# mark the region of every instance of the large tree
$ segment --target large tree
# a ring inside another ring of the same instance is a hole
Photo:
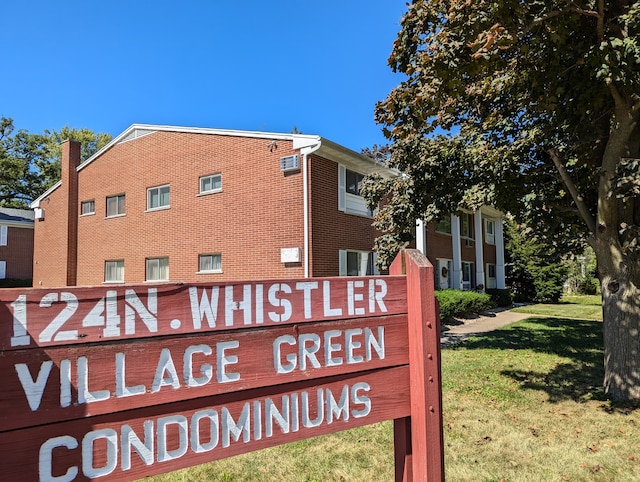
[[[86,160],[98,150],[106,145],[111,139],[110,134],[100,133],[96,134],[88,129],[73,129],[66,126],[59,131],[46,131],[42,134],[34,134],[24,130],[19,130],[14,133],[13,119],[2,117],[0,121],[0,206],[26,208],[30,202],[56,182],[60,177],[61,142],[67,140],[75,140],[81,142],[81,160]]]
[[[386,197],[388,204],[378,212],[377,225],[386,232],[379,240],[378,249],[391,254],[411,236],[416,218],[436,219],[443,214],[488,203],[516,215],[558,246],[588,242],[596,253],[603,297],[605,356],[605,392],[613,399],[640,399],[640,115],[640,1],[575,0],[431,1],[414,0],[405,14],[389,60],[390,67],[405,78],[377,107],[376,116],[394,147],[389,164],[405,174],[394,179],[369,183],[364,192],[374,202]]]

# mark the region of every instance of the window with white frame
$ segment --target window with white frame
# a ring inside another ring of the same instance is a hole
[[[0,246],[7,246],[8,240],[8,226],[6,225],[1,225],[0,228]]]
[[[6,261],[0,261],[0,279],[5,279],[6,277]]]
[[[203,176],[199,178],[199,190],[200,194],[206,194],[218,192],[222,191],[221,178],[221,174],[215,174],[211,175]]]
[[[495,243],[495,220],[485,219],[485,243],[494,245]]]
[[[360,276],[375,275],[379,274],[376,264],[376,260],[377,256],[373,252],[353,250],[339,250],[339,272],[340,276]]]
[[[95,214],[95,200],[88,200],[86,201],[82,201],[81,204],[81,215],[90,215]]]
[[[475,287],[475,278],[474,263],[470,262],[465,262],[463,261],[461,266],[462,268],[462,281],[463,281],[462,285],[464,290],[469,290]]]
[[[199,273],[222,273],[221,254],[199,254]]]
[[[109,217],[121,216],[125,214],[125,194],[119,194],[121,195],[110,196],[106,198],[106,216]]]
[[[461,225],[461,237],[469,239],[474,239],[474,215],[470,213],[463,213],[460,217]]]
[[[147,210],[154,210],[168,208],[170,200],[170,189],[169,185],[164,185],[147,189]]]
[[[488,289],[492,289],[496,288],[497,284],[496,283],[496,265],[494,264],[487,264],[486,266],[487,282],[487,287]]]
[[[435,229],[436,232],[446,234],[451,234],[451,216],[447,215],[437,222]]]
[[[169,257],[162,257],[160,258],[146,258],[146,281],[164,281],[169,279]]]
[[[104,281],[107,283],[120,283],[124,282],[124,260],[105,260],[105,266]]]
[[[360,192],[365,175],[348,169],[344,165],[338,164],[338,209],[346,213],[369,217],[372,217],[373,213],[368,207],[366,201],[360,194]]]

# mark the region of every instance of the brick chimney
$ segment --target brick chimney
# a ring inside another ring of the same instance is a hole
[[[66,211],[67,227],[67,237],[66,241],[67,249],[67,261],[66,286],[75,286],[77,282],[77,252],[79,208],[78,203],[78,177],[77,168],[80,163],[81,157],[81,146],[80,142],[69,140],[62,143],[61,174],[62,189],[64,194],[64,202]]]

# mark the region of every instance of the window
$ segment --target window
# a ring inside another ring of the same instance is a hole
[[[495,221],[486,219],[485,222],[485,240],[487,244],[495,244]]]
[[[339,272],[340,276],[358,276],[375,275],[379,274],[376,264],[376,256],[373,252],[349,250],[339,250]]]
[[[221,258],[221,254],[200,254],[199,257],[199,273],[222,273]]]
[[[81,204],[81,215],[86,215],[95,214],[95,201],[93,200],[90,200],[86,201],[82,201]]]
[[[474,239],[474,215],[469,213],[463,213],[461,216],[461,235],[463,238]]]
[[[169,257],[163,257],[161,258],[146,258],[146,281],[161,281],[169,279]]]
[[[111,196],[106,198],[106,216],[109,217],[120,216],[125,214],[125,194],[119,194],[121,195]]]
[[[108,261],[105,261],[105,268],[104,281],[108,283],[111,282],[124,282],[124,260],[112,260]]]
[[[451,219],[450,215],[447,215],[439,221],[438,222],[435,227],[435,231],[439,233],[450,234],[451,234]]]
[[[350,170],[346,169],[346,192],[355,195],[360,196],[360,192],[364,179],[364,175]]]
[[[474,280],[475,276],[474,267],[474,263],[468,262],[462,262],[463,288],[465,290],[471,289],[476,286]]]
[[[222,191],[221,180],[221,174],[214,174],[216,175],[211,175],[200,177],[199,181],[200,185],[200,194],[204,194],[218,192]]]
[[[338,164],[338,209],[346,213],[368,217],[372,217],[373,213],[368,207],[364,198],[360,196],[360,192],[365,175],[349,170],[343,165]]]
[[[8,226],[4,225],[3,225],[1,226],[0,227],[0,246],[7,246],[8,240],[7,242],[8,232]]]
[[[170,193],[169,185],[165,185],[147,189],[147,210],[152,210],[165,208],[169,207],[169,203]]]
[[[488,264],[486,265],[487,271],[487,287],[488,289],[492,289],[496,288],[496,265],[494,264]]]
[[[6,261],[0,261],[0,279],[5,279],[6,277]]]

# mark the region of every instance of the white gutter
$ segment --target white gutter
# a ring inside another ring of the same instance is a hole
[[[303,231],[303,237],[304,241],[303,252],[304,278],[309,278],[309,244],[310,240],[309,229],[309,198],[308,175],[308,155],[318,150],[322,144],[322,140],[319,136],[315,143],[301,147],[300,151],[303,157],[302,169],[303,171],[303,222],[304,226]]]

